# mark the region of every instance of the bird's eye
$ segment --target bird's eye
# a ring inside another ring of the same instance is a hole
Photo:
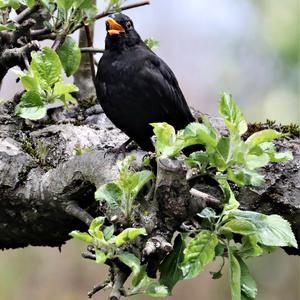
[[[130,21],[127,21],[125,25],[127,30],[128,30],[132,29],[132,25]]]

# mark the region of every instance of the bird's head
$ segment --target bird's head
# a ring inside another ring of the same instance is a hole
[[[120,13],[116,14],[110,16],[106,22],[107,37],[106,38],[106,48],[112,48],[129,47],[134,45],[140,42],[140,38],[136,31],[135,31],[133,23],[131,19],[125,14]]]

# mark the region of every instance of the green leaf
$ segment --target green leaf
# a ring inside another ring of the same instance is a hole
[[[252,257],[256,257],[261,255],[265,252],[264,251],[257,243],[258,243],[256,235],[252,234],[254,235],[244,236],[242,238],[242,244],[238,252],[240,256],[245,258]]]
[[[76,72],[79,67],[81,59],[81,52],[76,41],[72,38],[69,36],[67,36],[63,44],[60,48],[58,52],[59,57],[66,74],[68,77],[72,75]]]
[[[46,116],[47,112],[47,111],[46,107],[20,107],[19,104],[16,108],[16,111],[17,115],[25,119],[33,120],[37,120],[41,119]]]
[[[185,243],[180,234],[178,234],[174,242],[174,245],[173,250],[163,261],[160,265],[159,269],[160,271],[160,283],[163,285],[168,287],[170,293],[177,282],[183,279],[183,274],[181,269],[180,268],[180,264],[182,263],[184,256],[183,252],[185,248]]]
[[[184,260],[181,265],[181,269],[183,273],[184,279],[190,279],[196,277],[199,273],[203,271],[204,267],[214,259],[215,255],[215,248],[218,243],[218,239],[216,235],[212,232],[205,230],[203,230],[192,239],[189,243],[187,247],[184,251]]]
[[[0,3],[0,9],[5,9],[10,7],[14,9],[15,10],[17,10],[20,6],[20,4],[18,0],[1,0]]]
[[[157,282],[151,282],[153,283],[149,284],[145,290],[145,294],[154,297],[165,297],[169,295],[169,292],[167,287],[163,285],[161,285]]]
[[[68,10],[72,7],[73,1],[74,0],[57,0],[57,3],[58,7],[67,11]]]
[[[114,232],[114,225],[110,225],[112,226],[106,226],[104,230],[103,231],[104,237],[106,241],[110,240],[113,236]]]
[[[247,131],[247,122],[246,122],[242,113],[240,109],[237,105],[232,99],[232,96],[226,93],[222,93],[224,94],[221,94],[221,98],[219,104],[219,113],[223,116],[225,123],[227,127],[232,133],[236,133],[241,136],[243,134]]]
[[[166,123],[151,123],[153,124],[149,124],[154,127],[154,133],[156,137],[155,147],[156,153],[159,156],[163,158],[167,157],[176,156],[178,155],[180,151],[180,147],[176,147],[175,143],[176,141],[176,133],[174,127]]]
[[[95,250],[96,258],[96,263],[99,264],[104,264],[106,262],[107,256],[106,254],[98,249]]]
[[[222,137],[218,142],[217,146],[214,152],[211,156],[210,163],[213,166],[217,167],[220,172],[224,172],[227,168],[228,163],[229,163],[232,158],[232,149],[230,141],[231,140],[227,137]]]
[[[201,212],[197,214],[198,216],[204,219],[208,219],[210,222],[214,221],[212,220],[216,218],[219,216],[217,216],[215,211],[211,208],[207,207],[205,208],[201,211]]]
[[[98,201],[106,201],[110,207],[115,208],[121,207],[120,206],[122,202],[123,194],[123,193],[120,187],[115,183],[109,183],[102,185],[95,193],[95,199]]]
[[[46,89],[53,86],[57,82],[61,81],[61,70],[62,68],[60,60],[57,54],[52,48],[45,47],[39,52],[32,52],[32,57],[31,68],[30,68],[34,76],[37,76],[40,80],[43,88]]]
[[[121,232],[116,238],[116,246],[119,247],[126,243],[127,242],[133,240],[137,237],[141,235],[147,235],[147,233],[145,229],[143,228],[127,228]]]
[[[152,38],[148,38],[144,40],[144,43],[152,50],[154,50],[158,48],[159,46],[159,41],[156,40]]]
[[[203,124],[193,122],[195,123],[191,123],[184,129],[183,133],[184,143],[184,147],[187,147],[192,145],[199,144],[208,145],[214,148],[216,147],[218,142],[215,134],[211,129],[207,127]]]
[[[246,220],[253,223],[256,228],[256,235],[259,243],[269,246],[277,246],[281,247],[286,246],[291,246],[297,248],[297,242],[293,233],[290,226],[289,222],[284,219],[278,215],[271,215],[269,216],[255,212],[249,211],[244,211],[236,210],[230,212],[230,216],[240,220]]]
[[[231,295],[231,299],[234,300],[241,300],[241,272],[240,265],[238,260],[235,256],[232,249],[229,246],[228,248],[228,253],[230,268],[230,279]]]
[[[16,26],[14,24],[10,23],[11,24],[7,24],[3,25],[5,24],[0,24],[0,31],[7,30],[15,30],[16,28]]]
[[[131,176],[132,182],[135,184],[132,187],[131,191],[132,199],[135,199],[138,194],[145,184],[151,180],[154,179],[154,175],[151,171],[147,170],[142,170],[144,171],[137,172],[132,174]]]
[[[246,264],[243,260],[243,259],[238,256],[237,255],[237,259],[238,261],[240,266],[241,276],[241,289],[242,293],[248,299],[255,300],[257,293],[257,288],[256,283],[249,270],[247,265]]]
[[[85,242],[91,244],[93,241],[92,237],[87,233],[83,232],[85,233],[80,232],[76,230],[68,234],[74,238]]]
[[[42,118],[46,115],[47,111],[43,101],[39,94],[35,91],[26,91],[28,92],[24,93],[19,104],[16,107],[15,111],[17,115],[23,118],[33,120],[37,120]]]
[[[133,275],[132,282],[133,286],[136,286],[138,283],[138,278],[140,274],[141,270],[140,260],[133,254],[128,252],[125,252],[119,255],[118,256],[119,260],[129,267],[132,271]]]
[[[94,218],[91,223],[89,228],[91,231],[100,230],[101,226],[103,225],[105,221],[105,217],[96,217],[98,218]]]
[[[41,88],[40,86],[39,79],[38,77],[34,77],[31,73],[26,74],[22,72],[18,72],[19,77],[24,87],[27,91],[34,91],[41,92]]]
[[[223,214],[226,214],[233,210],[237,209],[238,208],[240,204],[239,203],[236,199],[234,194],[231,188],[226,179],[220,178],[216,178],[222,190],[224,195],[224,199],[225,205],[224,204]]]
[[[256,170],[254,169],[260,168],[265,166],[269,163],[270,159],[268,154],[265,153],[261,155],[252,155],[250,154],[246,156],[246,165],[249,170]]]
[[[274,139],[283,137],[287,135],[276,131],[272,129],[266,129],[261,131],[260,131],[253,134],[247,139],[245,143],[252,149],[260,144],[274,140]]]
[[[232,181],[240,186],[250,185],[255,186],[259,186],[263,184],[264,182],[264,176],[259,174],[254,170],[250,170],[245,168],[241,168],[241,169],[234,170],[232,169],[228,169],[227,174],[228,180]]]
[[[73,84],[66,84],[59,82],[57,83],[56,83],[54,87],[53,94],[55,96],[64,95],[62,94],[67,94],[78,91],[79,90],[77,86]]]
[[[233,219],[225,223],[221,228],[221,230],[230,231],[230,232],[239,234],[244,235],[251,235],[256,233],[256,227],[250,222],[246,220]]]

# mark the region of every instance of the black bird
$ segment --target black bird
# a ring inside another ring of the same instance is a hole
[[[140,146],[144,151],[153,151],[154,149],[151,139],[153,135],[153,128],[148,124],[155,122],[166,122],[173,126],[176,130],[182,129],[190,123],[196,121],[191,113],[174,74],[167,64],[153,52],[150,49],[143,41],[134,28],[132,20],[127,16],[121,13],[110,17],[106,23],[107,34],[105,42],[105,50],[103,55],[99,62],[95,85],[96,85],[97,96],[104,111],[110,120],[120,129]]]

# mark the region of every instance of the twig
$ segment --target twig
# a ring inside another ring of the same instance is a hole
[[[151,4],[150,3],[150,1],[144,1],[142,2],[135,3],[128,5],[127,5],[120,7],[120,10],[123,11],[147,5]],[[95,20],[98,20],[105,17],[106,17],[113,13],[110,11],[105,11],[95,16]],[[73,32],[84,26],[84,22],[83,21],[75,27],[72,31]]]
[[[122,294],[122,290],[124,286],[124,284],[127,279],[129,275],[130,274],[122,270],[114,264],[113,267],[112,272],[113,270],[113,283],[112,290],[108,299],[111,300],[118,300],[121,298]]]
[[[150,3],[150,1],[144,1],[142,2],[135,3],[128,5],[127,5],[120,7],[120,10],[123,11],[147,5],[151,4]],[[106,11],[101,13],[97,15],[96,14],[95,20],[97,20],[105,17],[110,15],[113,12],[109,11]]]
[[[65,212],[70,215],[82,221],[88,226],[90,225],[93,219],[93,217],[83,209],[76,204],[76,203],[72,201],[73,202],[69,202],[67,206],[64,209]]]
[[[96,77],[95,72],[94,57],[92,52],[89,52],[89,56],[91,72],[93,81],[95,84]],[[89,47],[93,48],[93,44],[91,32],[89,26],[86,25],[84,26],[86,35],[87,43],[88,47]]]
[[[95,260],[96,260],[96,255],[91,253],[85,252],[81,254],[82,257],[86,259]]]
[[[42,35],[51,33],[50,29],[45,27],[45,28],[33,30],[30,31],[32,37],[34,37]]]
[[[16,23],[20,23],[25,19],[31,14],[37,11],[38,9],[39,11],[40,5],[35,5],[31,8],[28,8],[24,9],[21,13],[16,16],[14,20]]]
[[[104,51],[104,49],[89,47],[84,47],[80,48],[81,52],[84,53],[92,52],[93,53],[103,53]]]
[[[56,38],[56,34],[54,33],[48,33],[50,34],[39,35],[35,37],[35,40],[40,41],[49,39],[50,40],[55,40]]]
[[[220,204],[221,202],[221,201],[214,197],[208,194],[202,192],[193,188],[190,190],[190,194],[195,197],[206,203],[210,203],[210,204],[215,206]]]
[[[110,281],[111,280],[107,280],[94,286],[93,287],[88,293],[88,297],[90,298],[98,292],[105,288],[109,285]]]

